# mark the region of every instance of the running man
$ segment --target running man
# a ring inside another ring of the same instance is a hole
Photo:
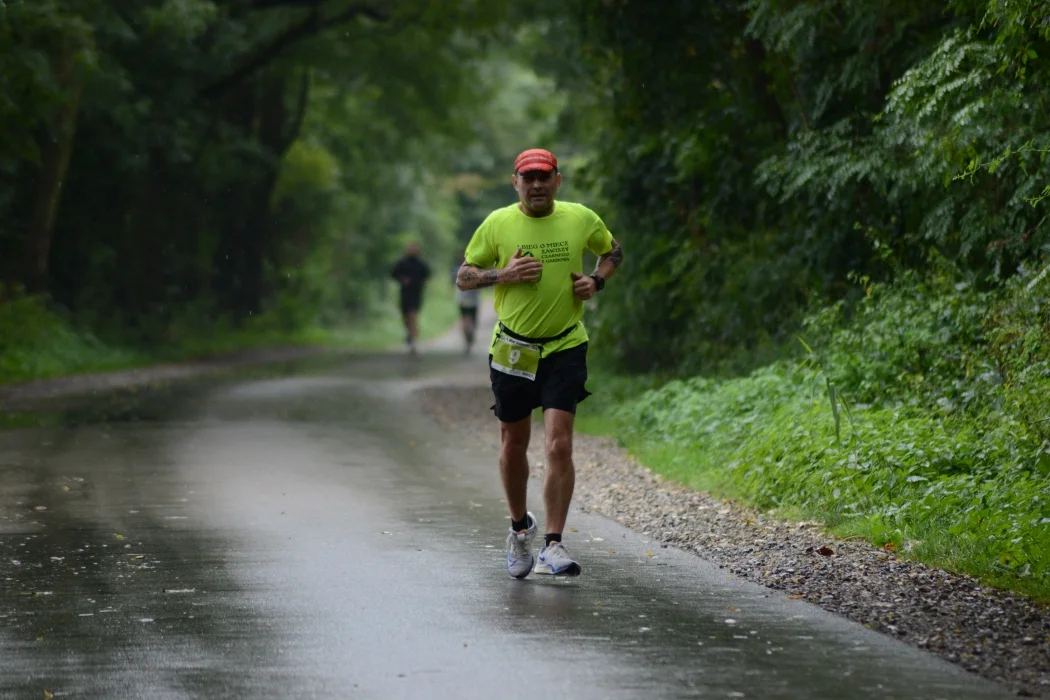
[[[511,578],[524,578],[533,570],[539,574],[579,576],[581,568],[561,543],[575,481],[572,453],[575,407],[590,394],[586,389],[588,336],[582,323],[583,303],[600,291],[624,259],[621,249],[599,216],[581,204],[554,201],[562,180],[556,157],[544,149],[529,149],[515,159],[512,182],[520,201],[491,213],[478,228],[466,249],[465,260],[456,277],[460,291],[495,286],[495,306],[499,319],[492,336],[489,364],[495,414],[500,424],[500,471],[512,522],[507,539],[507,564]],[[526,503],[529,468],[526,456],[531,434],[531,414],[536,407],[543,408],[547,473],[542,490],[545,507],[545,543],[536,560],[531,552],[538,526]],[[582,272],[585,249],[599,256],[594,273],[586,277]]]
[[[480,294],[477,289],[457,290],[456,299],[460,314],[461,328],[464,336],[465,348],[464,353],[469,355],[474,343]],[[458,283],[458,267],[454,275]]]
[[[420,246],[416,243],[410,243],[406,248],[405,254],[393,267],[391,271],[392,277],[400,283],[400,307],[403,321],[406,331],[406,342],[410,351],[415,353],[415,343],[418,337],[418,313],[421,306],[424,287],[431,274],[428,266],[420,257]]]

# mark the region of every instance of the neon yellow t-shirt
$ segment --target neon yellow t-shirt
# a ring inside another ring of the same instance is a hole
[[[568,349],[588,341],[588,336],[582,323],[583,301],[574,295],[571,272],[583,273],[583,253],[586,248],[598,256],[607,253],[612,249],[612,236],[599,216],[581,204],[557,201],[553,213],[545,217],[532,218],[522,212],[517,203],[492,212],[478,228],[467,247],[465,257],[467,263],[484,269],[505,267],[520,246],[524,255],[531,255],[544,263],[541,276],[538,281],[503,284],[495,286],[495,307],[500,321],[514,333],[533,338],[556,336],[575,323],[575,329],[567,336],[544,346],[544,355]],[[493,333],[494,341],[498,324]]]

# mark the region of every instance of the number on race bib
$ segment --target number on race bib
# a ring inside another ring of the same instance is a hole
[[[492,348],[492,358],[489,366],[496,371],[530,380],[535,380],[541,354],[541,346],[507,339],[501,335],[497,339]]]

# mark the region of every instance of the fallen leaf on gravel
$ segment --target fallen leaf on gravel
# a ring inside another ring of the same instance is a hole
[[[805,595],[797,594],[793,594],[786,597],[791,600],[796,600],[803,599]]]
[[[654,553],[650,550],[647,552],[647,556],[651,558],[654,557]]]
[[[600,601],[596,601],[594,605],[600,607],[601,604]]]
[[[125,539],[125,537],[121,534],[115,534],[114,536],[116,540],[121,541]]]
[[[607,551],[612,554],[614,554],[616,553],[614,549],[608,549]]]
[[[41,505],[39,505],[34,508],[37,511],[46,511],[48,507]]]
[[[822,556],[830,556],[834,554],[834,551],[830,547],[822,546],[815,551]]]
[[[896,549],[896,545],[892,542],[887,542],[883,545],[883,549],[889,551],[893,551]]]

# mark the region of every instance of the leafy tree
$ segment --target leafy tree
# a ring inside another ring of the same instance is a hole
[[[932,252],[948,256],[971,278],[991,284],[1034,256],[1046,242],[1046,75],[1039,57],[1047,55],[1047,3],[858,1],[647,2],[640,0],[578,0],[543,33],[550,45],[567,34],[573,55],[549,62],[577,109],[589,111],[585,130],[593,149],[588,182],[623,235],[630,261],[602,304],[601,331],[620,364],[634,369],[744,367],[776,354],[806,308],[856,293],[850,274],[889,280],[902,268],[926,269]]]
[[[441,186],[453,144],[475,139],[472,116],[485,101],[485,83],[478,80],[488,43],[485,33],[498,28],[504,11],[477,0],[353,3],[342,0],[91,0],[77,3],[49,0],[43,3],[10,2],[2,12],[3,70],[0,87],[0,175],[6,185],[0,198],[0,277],[6,288],[45,292],[89,326],[132,333],[133,338],[165,342],[189,313],[210,324],[228,316],[237,322],[275,312],[286,326],[329,320],[365,306],[400,236],[420,236],[449,258],[455,202]]]

